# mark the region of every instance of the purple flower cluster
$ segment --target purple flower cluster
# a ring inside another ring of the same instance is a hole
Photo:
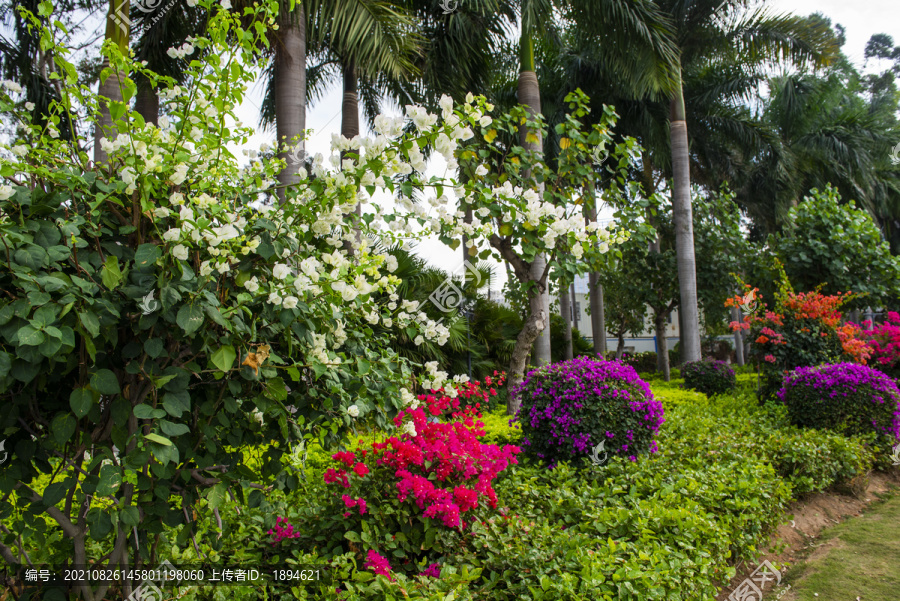
[[[879,425],[877,419],[871,419],[872,426],[895,439],[900,439],[900,390],[892,379],[881,372],[866,366],[854,363],[837,363],[810,367],[801,367],[794,370],[786,376],[782,387],[777,393],[778,399],[790,405],[800,392],[813,394],[803,394],[803,398],[812,397],[820,406],[826,403],[833,405],[850,404],[863,396],[874,405],[883,407],[885,411],[879,411],[880,415],[892,417],[880,421],[887,422]]]
[[[583,458],[590,454],[593,447],[603,441],[607,442],[606,451],[636,460],[636,455],[644,451],[656,452],[656,445],[653,436],[664,421],[662,403],[654,398],[651,390],[632,367],[621,362],[579,357],[568,361],[553,364],[531,372],[513,393],[522,397],[522,409],[517,417],[526,436],[525,445],[530,446],[537,456],[551,460]]]

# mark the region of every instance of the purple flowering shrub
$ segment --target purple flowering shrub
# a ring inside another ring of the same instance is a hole
[[[657,451],[655,434],[664,420],[662,403],[654,398],[649,387],[632,367],[617,361],[608,361],[582,356],[568,361],[552,364],[528,373],[523,382],[513,393],[520,396],[522,405],[517,417],[523,433],[523,446],[530,453],[553,464],[562,460],[582,463],[591,455],[594,448],[602,442],[604,447],[597,453],[600,460],[609,455],[620,455],[635,461],[638,454]]]
[[[684,388],[699,391],[709,396],[731,392],[736,386],[736,377],[732,368],[723,361],[698,361],[684,363],[681,368],[681,374],[684,379]]]
[[[852,363],[837,363],[811,367],[799,367],[787,375],[777,397],[786,405],[791,422],[798,426],[832,430],[845,435],[863,435],[874,431],[879,438],[886,439],[889,444],[895,444],[900,438],[900,391],[894,381],[883,373],[863,365]]]

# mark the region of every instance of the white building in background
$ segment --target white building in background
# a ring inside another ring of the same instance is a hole
[[[575,326],[582,336],[589,341],[593,341],[591,318],[587,311],[589,307],[588,276],[577,276],[574,283],[575,289],[574,318],[577,322]],[[627,352],[640,352],[651,351],[656,352],[658,347],[655,332],[655,327],[651,319],[646,318],[643,332],[637,337],[626,334],[625,343]],[[677,309],[670,314],[666,330],[667,348],[671,350],[679,340],[680,336]],[[615,351],[618,343],[618,338],[607,331],[607,351]]]

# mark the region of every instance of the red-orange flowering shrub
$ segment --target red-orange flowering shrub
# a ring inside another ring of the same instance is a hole
[[[763,382],[759,393],[761,399],[771,398],[780,387],[784,373],[796,368],[843,361],[865,364],[872,351],[862,338],[859,326],[851,323],[841,324],[841,306],[857,296],[849,292],[826,296],[818,290],[798,293],[793,290],[782,269],[782,280],[777,294],[774,310],[768,309],[757,289],[747,286],[748,292],[726,300],[726,306],[741,306],[748,313],[741,322],[731,322],[732,330],[745,330],[749,333],[751,357],[756,359],[763,376]]]

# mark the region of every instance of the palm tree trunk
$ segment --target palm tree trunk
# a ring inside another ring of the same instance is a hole
[[[563,323],[564,355],[566,360],[573,359],[573,346],[571,320],[572,306],[570,294],[567,285],[560,281],[559,291],[560,311]]]
[[[98,91],[100,98],[100,117],[95,126],[94,137],[94,163],[101,163],[107,161],[107,155],[102,149],[100,141],[103,137],[115,137],[108,102],[123,102],[120,85],[126,74],[114,70],[105,80],[101,79]],[[130,0],[109,0],[109,5],[106,24],[105,39],[117,44],[123,53],[127,53],[130,39],[130,32],[128,24],[121,20],[117,15],[128,15],[130,8]],[[110,64],[107,58],[103,58],[101,69],[109,68]]]
[[[146,123],[152,123],[158,126],[160,104],[158,95],[148,83],[138,87],[135,103],[135,109],[143,118]]]
[[[605,317],[604,294],[603,286],[599,282],[599,274],[592,271],[589,275],[589,301],[591,313],[591,323],[594,352],[605,358],[607,351],[607,341]]]
[[[684,326],[681,353],[682,362],[700,360],[700,345],[699,316],[696,283],[696,270],[693,235],[688,139],[682,86],[679,80],[677,91],[670,105],[670,128],[673,175],[673,211],[676,239],[677,268],[679,281],[680,299],[679,312],[683,314]]]
[[[530,116],[534,117],[541,113],[540,89],[535,69],[533,43],[529,32],[523,32],[520,41],[520,71],[518,81],[518,103],[524,105]],[[548,321],[536,340],[535,353],[535,361],[539,366],[552,362],[549,321],[550,310],[549,287],[545,286],[540,297],[543,315]],[[533,132],[532,142],[528,140],[529,131],[527,127],[521,127],[519,131],[520,137],[520,144],[523,148],[538,153],[543,151],[541,131]],[[546,258],[542,254],[535,257],[532,267],[532,278],[539,282],[546,267]],[[531,175],[527,172],[526,177]]]
[[[625,329],[620,329],[617,333],[617,345],[615,359],[620,360],[624,354],[625,344]]]
[[[293,147],[299,143],[301,150],[304,146],[303,135],[305,129],[306,89],[306,38],[304,8],[298,5],[294,13],[285,12],[280,19],[280,37],[275,46],[275,106],[277,141],[279,146],[279,156],[288,163],[277,177],[281,185],[288,186],[300,182],[299,171],[303,164],[296,158],[302,156],[302,152],[293,152]],[[283,199],[285,190],[281,189],[279,194]]]
[[[343,82],[344,92],[343,96],[341,120],[341,135],[346,138],[351,139],[359,135],[360,131],[359,122],[359,107],[358,80],[355,62],[351,59],[342,64]],[[355,210],[353,230],[355,234],[356,246],[358,247],[362,239],[362,234],[359,224],[361,220],[362,212],[362,205],[358,203]],[[345,241],[344,248],[352,256],[355,250],[351,241]],[[342,153],[342,158],[349,153]]]

